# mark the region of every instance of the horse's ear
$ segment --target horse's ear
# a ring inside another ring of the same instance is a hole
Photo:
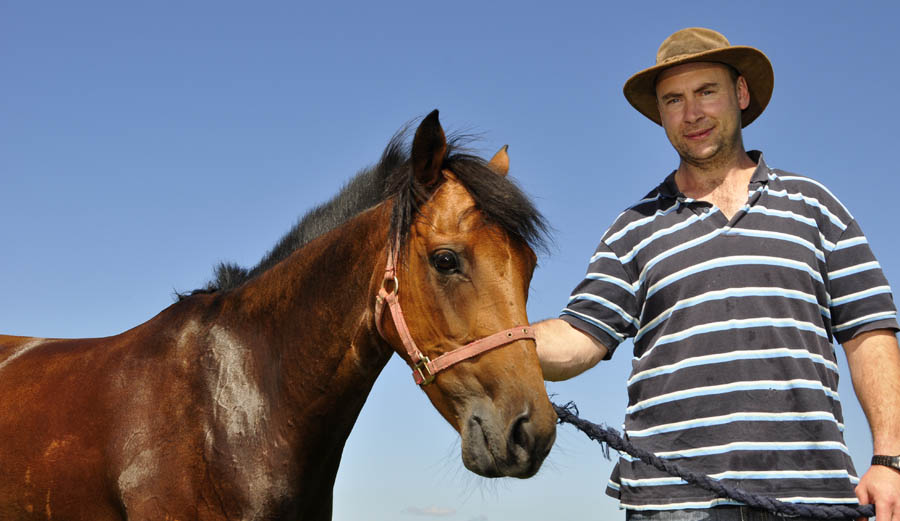
[[[492,158],[488,163],[488,167],[501,176],[507,176],[509,169],[508,145],[504,145]]]
[[[442,165],[447,148],[446,138],[438,117],[438,110],[434,110],[427,116],[423,120],[415,132],[412,148],[411,157],[413,172],[418,181],[424,185],[431,186],[440,180]]]

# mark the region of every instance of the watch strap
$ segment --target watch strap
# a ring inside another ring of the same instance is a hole
[[[900,456],[873,455],[871,462],[871,465],[878,465],[890,467],[895,469],[900,470]]]

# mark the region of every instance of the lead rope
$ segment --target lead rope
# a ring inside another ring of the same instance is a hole
[[[702,474],[691,472],[673,463],[664,460],[652,453],[633,445],[614,429],[592,423],[579,417],[577,407],[573,401],[562,406],[552,403],[560,423],[570,423],[583,432],[591,439],[600,443],[604,450],[604,455],[609,459],[609,448],[629,454],[662,471],[712,492],[721,497],[733,499],[749,506],[788,516],[801,516],[819,519],[845,520],[863,517],[872,517],[876,514],[874,505],[845,506],[841,505],[812,505],[784,502],[771,498],[750,493],[740,488],[727,485]]]

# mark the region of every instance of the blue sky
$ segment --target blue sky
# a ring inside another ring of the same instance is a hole
[[[528,315],[534,320],[557,315],[604,230],[619,211],[654,187],[678,161],[660,129],[629,107],[620,89],[631,74],[652,64],[661,39],[684,26],[706,26],[722,31],[733,43],[757,46],[771,58],[775,71],[775,91],[767,111],[744,132],[747,148],[763,149],[769,165],[815,177],[834,190],[859,220],[895,290],[900,282],[900,256],[896,228],[898,106],[890,97],[900,81],[900,38],[895,27],[900,10],[895,2],[614,2],[453,2],[235,3],[231,2],[59,3],[1,1],[0,14],[0,332],[61,338],[112,335],[144,322],[171,303],[173,291],[201,287],[219,260],[252,266],[306,210],[332,196],[356,171],[375,162],[391,135],[405,123],[438,107],[445,129],[480,133],[477,149],[486,156],[509,143],[512,173],[555,228],[553,252],[541,258],[531,289]],[[453,521],[619,518],[616,503],[602,494],[610,467],[595,444],[569,426],[560,426],[558,441],[540,473],[530,480],[483,480],[462,468],[457,436],[414,385],[403,362],[395,357],[380,377],[347,444],[334,495],[336,521],[437,519]],[[572,381],[547,385],[558,401],[576,400],[584,417],[618,427],[623,417],[630,345],[623,345],[616,357]],[[867,468],[871,441],[842,360],[841,392],[848,428],[847,441],[859,470]]]

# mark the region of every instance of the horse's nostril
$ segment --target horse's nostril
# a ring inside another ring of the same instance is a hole
[[[533,444],[532,425],[530,421],[530,417],[527,413],[519,416],[513,423],[510,433],[510,441],[513,446],[517,446],[528,451],[530,451]]]

